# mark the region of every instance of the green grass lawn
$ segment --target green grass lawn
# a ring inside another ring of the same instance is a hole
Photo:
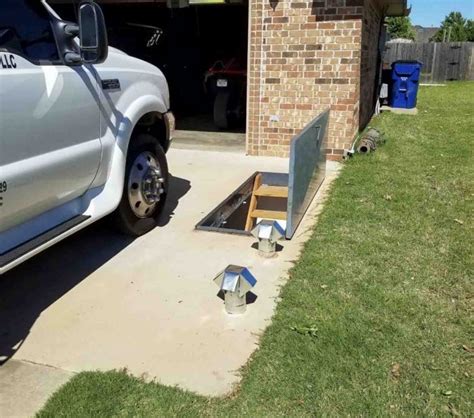
[[[38,416],[197,416],[228,416],[413,415],[472,415],[474,363],[473,278],[474,116],[474,83],[454,83],[444,87],[421,88],[418,117],[385,114],[372,122],[385,132],[388,142],[371,156],[356,156],[348,162],[335,184],[312,237],[291,273],[291,278],[281,292],[281,299],[272,323],[261,338],[261,346],[244,369],[242,384],[236,392],[225,398],[207,398],[177,389],[140,381],[121,372],[80,373],[54,395]],[[316,332],[304,332],[308,328],[317,328]]]

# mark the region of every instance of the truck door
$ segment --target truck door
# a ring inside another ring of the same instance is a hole
[[[90,186],[98,170],[101,155],[99,106],[97,100],[97,82],[92,68],[87,66],[69,67],[62,64],[46,7],[39,0],[0,0],[0,186],[0,233],[81,196]]]

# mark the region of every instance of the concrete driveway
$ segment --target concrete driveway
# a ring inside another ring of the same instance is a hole
[[[280,288],[310,231],[321,203],[321,197],[317,197],[292,241],[283,242],[283,249],[275,259],[262,259],[252,247],[254,238],[193,230],[194,225],[255,171],[288,172],[288,159],[249,157],[239,153],[173,149],[168,153],[171,174],[171,193],[161,227],[138,239],[132,240],[112,232],[105,220],[85,230],[43,253],[0,278],[0,362],[5,363],[0,374],[0,394],[6,402],[18,388],[4,386],[10,375],[5,368],[9,364],[32,364],[48,366],[33,384],[39,385],[49,370],[60,370],[59,385],[69,373],[91,370],[127,369],[132,374],[208,395],[219,395],[229,392],[239,380],[238,371],[257,347],[258,336],[270,322]],[[244,316],[227,316],[212,279],[229,264],[248,266],[257,279],[254,300]],[[331,165],[328,180],[322,185],[321,196],[336,174],[335,165]],[[14,404],[7,412],[14,414]]]

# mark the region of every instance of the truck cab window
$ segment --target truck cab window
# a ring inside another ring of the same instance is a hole
[[[39,0],[0,0],[0,50],[7,50],[14,53],[17,53],[34,62],[40,62],[44,61],[49,62],[59,61],[59,55],[49,17],[47,10]]]

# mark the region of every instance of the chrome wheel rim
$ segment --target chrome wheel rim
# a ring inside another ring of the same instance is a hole
[[[164,191],[164,179],[162,175],[162,171],[158,161],[152,153],[148,152],[142,152],[135,159],[131,167],[128,183],[128,197],[131,209],[136,216],[140,218],[148,218],[154,213]]]

